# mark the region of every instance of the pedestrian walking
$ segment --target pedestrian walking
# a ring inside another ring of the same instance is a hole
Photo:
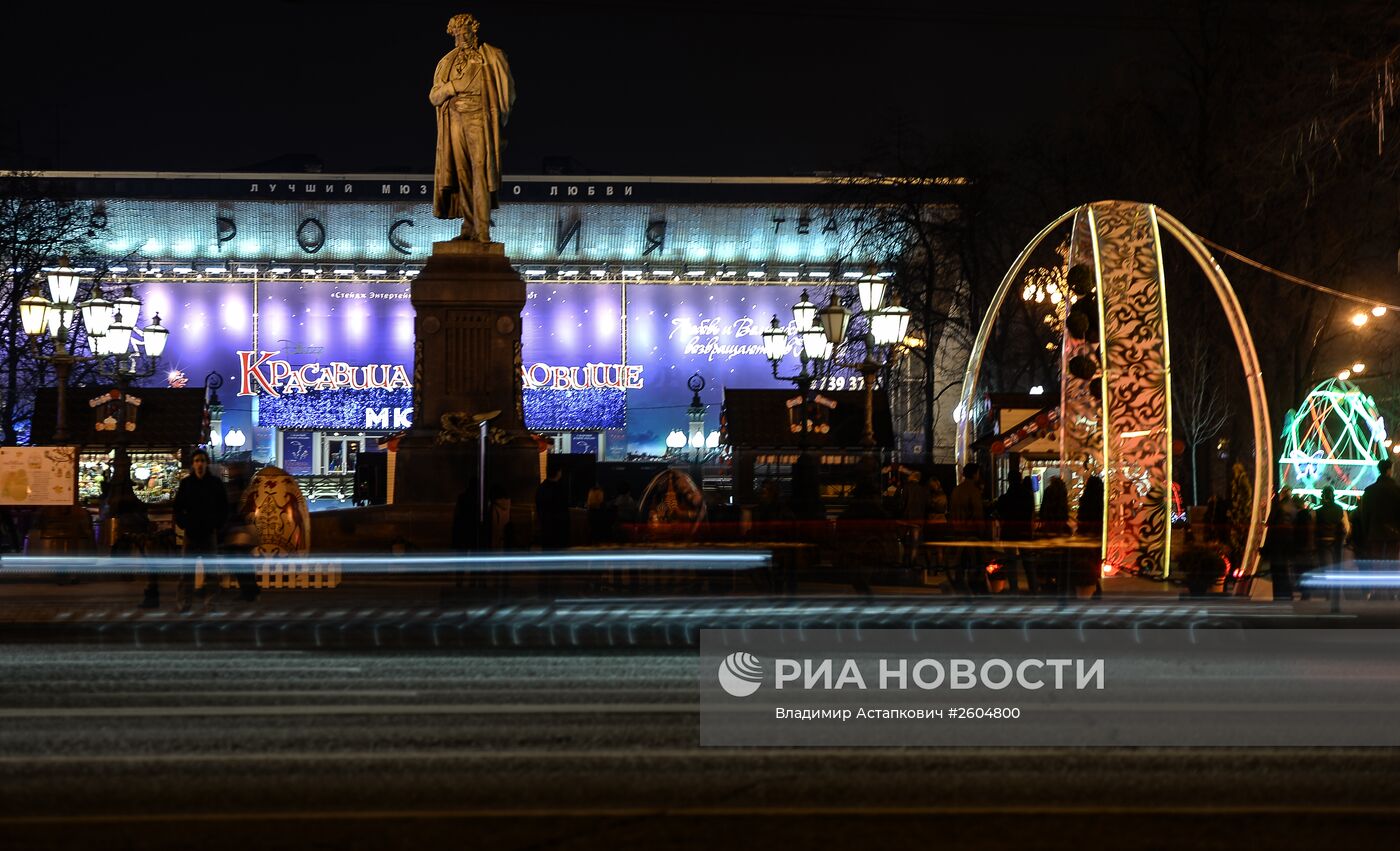
[[[1085,481],[1076,517],[1075,536],[1102,543],[1105,503],[1104,481],[1098,476],[1091,476]],[[1101,547],[1078,549],[1072,559],[1071,580],[1076,596],[1098,598],[1102,597],[1102,579],[1103,569],[1100,555]]]
[[[1006,491],[997,501],[997,513],[1000,540],[1029,540],[1035,512],[1033,482],[1031,478],[1014,472]],[[1017,573],[1018,569],[1025,569],[1021,547],[1007,547],[1002,579],[1009,585],[1009,589],[1013,594],[1018,590]]]
[[[1314,513],[1315,533],[1315,563],[1320,568],[1327,568],[1341,563],[1342,547],[1349,533],[1348,515],[1346,510],[1336,502],[1334,489],[1330,484],[1322,488],[1320,505]],[[1304,599],[1308,596],[1305,588],[1303,593]]]
[[[903,564],[906,569],[913,569],[915,557],[924,538],[925,527],[927,522],[930,499],[929,489],[923,484],[919,471],[911,471],[904,483],[900,511],[901,542],[903,546]]]
[[[568,547],[570,542],[570,527],[569,504],[567,487],[563,481],[563,466],[555,466],[549,470],[547,477],[537,488],[536,497],[536,509],[541,531],[540,540],[543,548],[547,550],[564,549]]]
[[[596,486],[589,490],[585,503],[590,534],[590,543],[595,545],[613,542],[616,515],[611,505],[606,501],[604,489]]]
[[[1062,477],[1054,475],[1049,481],[1042,496],[1035,536],[1038,540],[1067,538],[1070,534],[1069,501],[1068,489]],[[1057,595],[1064,596],[1069,592],[1069,551],[1062,546],[1049,547],[1042,545],[1037,547],[1033,561],[1035,566],[1028,569],[1028,583],[1033,594],[1050,587]]]
[[[1297,507],[1293,500],[1291,489],[1285,486],[1279,490],[1271,501],[1266,527],[1264,550],[1269,562],[1274,599],[1292,599],[1292,563],[1295,558]]]
[[[636,499],[632,496],[630,483],[624,480],[619,483],[616,495],[611,503],[617,524],[616,537],[620,540],[624,541],[629,539],[639,519],[639,507]]]
[[[1391,460],[1383,457],[1377,464],[1378,479],[1363,491],[1354,517],[1353,536],[1359,568],[1363,570],[1377,570],[1386,568],[1383,562],[1393,562],[1400,558],[1400,485],[1390,476]]]
[[[952,580],[954,589],[962,593],[970,593],[974,587],[985,588],[985,574],[982,568],[980,547],[972,543],[984,539],[986,513],[980,478],[980,466],[974,462],[965,465],[963,469],[963,479],[954,489],[949,499],[949,517],[950,533],[964,546],[959,546],[956,566]]]
[[[935,476],[931,476],[929,482],[929,495],[928,518],[931,523],[945,523],[948,518],[949,505],[948,494],[944,491],[941,481]]]
[[[209,470],[209,455],[203,450],[197,450],[191,455],[189,472],[180,482],[173,504],[173,519],[184,535],[184,557],[176,581],[176,604],[179,611],[187,613],[191,609],[197,570],[204,556],[216,555],[218,551],[218,535],[227,515],[228,503],[225,482]],[[159,608],[159,589],[156,575],[152,574],[141,604],[143,608]],[[212,574],[206,576],[201,593],[209,595],[218,579]]]
[[[1300,586],[1301,578],[1315,566],[1313,560],[1316,547],[1315,515],[1311,507],[1301,495],[1294,493],[1293,500],[1294,506],[1293,543],[1286,588],[1281,588],[1275,583],[1275,599],[1291,600],[1295,591]]]

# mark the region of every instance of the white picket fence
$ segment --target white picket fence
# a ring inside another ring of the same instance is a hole
[[[306,560],[285,561],[270,559],[257,564],[255,573],[259,587],[263,589],[294,589],[301,588],[324,589],[337,587],[341,583],[342,571],[339,562]],[[236,578],[226,573],[222,578],[221,586],[225,588],[236,587]],[[203,573],[202,564],[198,571]]]

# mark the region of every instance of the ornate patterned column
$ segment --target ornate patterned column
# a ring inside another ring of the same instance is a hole
[[[1089,218],[1098,258],[1099,306],[1102,331],[1103,428],[1105,504],[1104,560],[1112,565],[1150,574],[1164,574],[1170,561],[1171,416],[1165,291],[1155,210],[1147,204],[1110,201],[1089,205]]]

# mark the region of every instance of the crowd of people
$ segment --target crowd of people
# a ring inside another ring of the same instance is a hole
[[[1383,458],[1377,465],[1377,479],[1363,491],[1354,510],[1349,512],[1339,503],[1332,486],[1323,486],[1316,505],[1286,486],[1279,489],[1271,501],[1264,548],[1275,599],[1291,600],[1296,593],[1308,599],[1309,589],[1299,581],[1302,575],[1313,569],[1324,569],[1343,563],[1345,546],[1351,547],[1359,570],[1366,571],[1393,567],[1400,554],[1400,484],[1391,476],[1392,462]]]

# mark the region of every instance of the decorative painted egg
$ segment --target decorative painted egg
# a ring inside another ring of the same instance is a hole
[[[256,473],[245,491],[240,510],[246,522],[255,530],[258,542],[251,552],[255,556],[271,556],[305,554],[310,550],[310,520],[308,506],[294,477],[277,467],[267,466]]]
[[[1376,464],[1390,452],[1386,425],[1372,398],[1351,382],[1335,378],[1322,382],[1308,394],[1300,408],[1288,412],[1284,420],[1283,443],[1279,464],[1279,483],[1317,503],[1323,486],[1332,486],[1338,503],[1350,508],[1355,506],[1363,489],[1377,479]]]

